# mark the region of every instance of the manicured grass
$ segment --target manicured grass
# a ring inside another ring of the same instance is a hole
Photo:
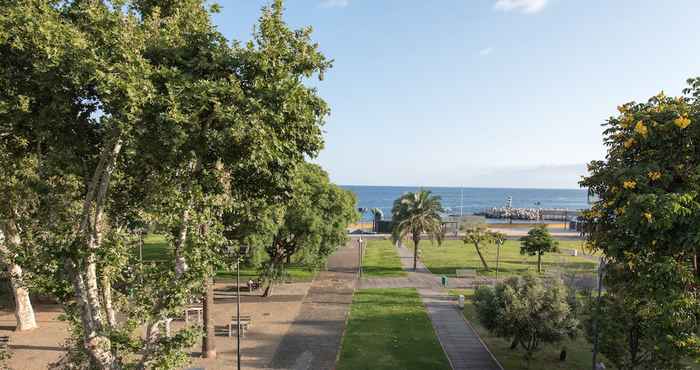
[[[155,234],[150,234],[144,237],[143,254],[144,261],[151,261],[166,260],[174,258],[172,249],[163,235]],[[289,276],[287,280],[289,282],[308,281],[313,280],[317,272],[309,269],[300,264],[292,264],[287,270]],[[241,266],[241,280],[246,281],[249,279],[256,279],[258,275],[256,268],[252,267]],[[215,278],[222,279],[236,279],[235,271],[218,270]]]
[[[543,345],[531,361],[529,370],[565,369],[570,370],[586,370],[591,369],[592,347],[581,333],[576,339],[564,341],[554,345]],[[475,308],[472,302],[473,290],[467,289],[463,290],[449,290],[451,295],[465,294],[465,307],[463,313],[465,317],[476,331],[490,350],[506,370],[521,369],[527,369],[527,364],[524,358],[524,353],[523,349],[510,350],[510,340],[497,337],[493,335],[479,323]],[[563,362],[559,361],[560,351],[564,345],[567,350],[567,359]],[[613,366],[601,358],[608,369]]]
[[[367,243],[363,260],[363,277],[399,277],[407,275],[402,268],[400,259],[397,253],[396,248],[392,242],[388,240],[370,240]]]
[[[415,289],[370,289],[358,290],[354,294],[348,325],[343,340],[337,370],[354,370],[371,369],[375,370],[450,369],[449,363],[439,343],[427,313]]]
[[[492,277],[496,275],[496,245],[485,245],[480,248],[491,270],[484,270],[473,244],[466,244],[459,240],[446,240],[441,246],[424,241],[420,243],[421,259],[433,274],[441,275],[454,276],[456,269],[476,269],[479,275]],[[519,275],[527,271],[537,272],[537,256],[520,255],[520,241],[507,240],[501,248],[499,270],[499,277]],[[547,253],[542,258],[542,264],[544,272],[566,271],[575,272],[580,275],[593,274],[597,266],[597,261],[581,256],[574,257],[569,253]],[[573,249],[582,242],[575,241],[560,241],[560,248]],[[413,248],[412,242],[408,242],[406,247]]]

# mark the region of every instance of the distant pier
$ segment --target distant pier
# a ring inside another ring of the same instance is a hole
[[[521,220],[536,221],[540,220],[557,221],[569,221],[579,216],[581,212],[579,210],[575,210],[552,208],[521,208],[499,207],[494,207],[490,208],[487,208],[482,211],[475,213],[475,215],[482,216],[492,219],[504,219]]]

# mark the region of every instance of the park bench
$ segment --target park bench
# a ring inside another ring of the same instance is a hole
[[[228,326],[228,336],[231,337],[234,331],[240,326],[241,334],[244,337],[246,332],[252,325],[252,315],[240,315],[240,323],[238,320],[237,316],[234,315],[231,320]]]
[[[8,350],[9,342],[9,336],[0,336],[0,351],[6,351]]]
[[[463,278],[476,278],[477,275],[476,270],[472,269],[456,269],[455,272],[456,277]]]

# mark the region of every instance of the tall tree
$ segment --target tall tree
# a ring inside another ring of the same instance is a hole
[[[0,37],[3,58],[2,69],[3,89],[2,114],[3,138],[21,137],[26,151],[36,154],[44,184],[44,200],[53,199],[57,201],[38,212],[43,217],[41,238],[53,240],[51,247],[43,250],[58,258],[45,265],[61,266],[64,274],[53,286],[57,295],[80,317],[84,346],[96,367],[113,369],[119,364],[110,349],[110,341],[105,332],[107,327],[100,298],[97,265],[98,249],[102,239],[107,190],[126,129],[125,124],[138,112],[149,87],[140,80],[145,74],[139,57],[140,43],[137,22],[135,18],[101,2],[59,2],[34,0],[18,1],[3,1]],[[27,155],[17,155],[17,160],[25,160]]]
[[[520,238],[521,244],[520,253],[524,255],[525,254],[532,256],[537,256],[537,269],[538,273],[541,273],[541,258],[545,253],[558,252],[558,241],[554,240],[545,225],[539,225],[529,230],[527,235]]]
[[[89,356],[68,361],[78,363],[87,359],[94,368],[116,369],[136,359],[135,367],[174,368],[187,361],[181,350],[191,346],[192,332],[185,330],[168,339],[158,335],[161,320],[176,314],[192,294],[202,294],[202,283],[216,268],[224,230],[219,217],[233,196],[278,201],[289,198],[290,178],[300,162],[316,155],[322,146],[321,126],[329,108],[306,81],[316,74],[321,75],[331,65],[310,40],[311,29],[291,30],[283,23],[281,0],[265,9],[253,40],[245,45],[230,44],[214,29],[204,1],[75,1],[24,0],[2,2],[0,43],[3,53],[2,74],[3,97],[0,113],[10,118],[2,118],[0,137],[23,136],[30,153],[38,153],[41,173],[41,213],[44,223],[38,238],[47,274],[47,288],[65,305],[78,348]],[[174,268],[183,264],[143,266],[134,272],[126,247],[129,243],[128,222],[141,213],[153,215],[162,223],[186,230],[178,250],[190,269]],[[110,320],[111,295],[118,293],[130,301],[119,308],[127,321]],[[137,345],[126,339],[145,320],[149,323],[148,337]],[[110,286],[115,279],[128,289],[115,293]],[[162,211],[168,202],[179,216]]]
[[[325,262],[326,258],[347,241],[347,226],[358,219],[358,214],[355,208],[356,200],[352,193],[331,183],[326,172],[317,165],[305,164],[299,170],[294,186],[292,199],[286,206],[279,224],[271,243],[265,249],[270,259],[263,264],[261,276],[269,282],[263,295],[268,296],[272,294],[272,285],[284,275],[288,261],[293,255],[309,267],[316,268]]]
[[[619,114],[610,118],[605,125],[604,142],[608,148],[606,159],[589,163],[589,175],[580,183],[599,198],[585,215],[589,244],[598,249],[609,263],[611,273],[605,281],[613,302],[629,302],[634,307],[644,307],[637,315],[643,315],[645,323],[655,323],[651,325],[628,327],[637,331],[634,335],[640,343],[651,343],[649,361],[645,366],[660,368],[677,368],[685,356],[698,357],[700,353],[698,288],[700,284],[700,268],[698,264],[700,225],[700,135],[699,114],[700,80],[689,80],[689,87],[681,97],[669,97],[661,93],[642,103],[631,102],[618,106]],[[630,321],[621,316],[620,323]]]
[[[414,244],[414,254],[413,269],[416,270],[417,266],[417,261],[418,247],[423,233],[427,234],[431,240],[437,240],[438,244],[441,244],[444,232],[442,226],[440,213],[443,212],[440,197],[431,195],[431,191],[421,190],[414,193],[410,192],[406,193],[399,198],[395,200],[392,208],[393,222],[392,238],[395,242],[404,239],[410,234]]]

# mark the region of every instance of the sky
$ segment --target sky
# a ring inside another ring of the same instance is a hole
[[[576,188],[588,162],[605,158],[601,126],[622,102],[645,100],[663,90],[668,95],[680,95],[687,78],[700,75],[700,42],[695,25],[700,3],[696,0],[360,0],[286,0],[285,20],[292,27],[313,26],[313,39],[334,63],[324,80],[311,82],[333,110],[324,127],[326,147],[315,161],[325,167],[334,182],[345,185],[373,185]],[[231,39],[248,41],[265,0],[219,0],[223,11],[214,18],[221,32]]]

